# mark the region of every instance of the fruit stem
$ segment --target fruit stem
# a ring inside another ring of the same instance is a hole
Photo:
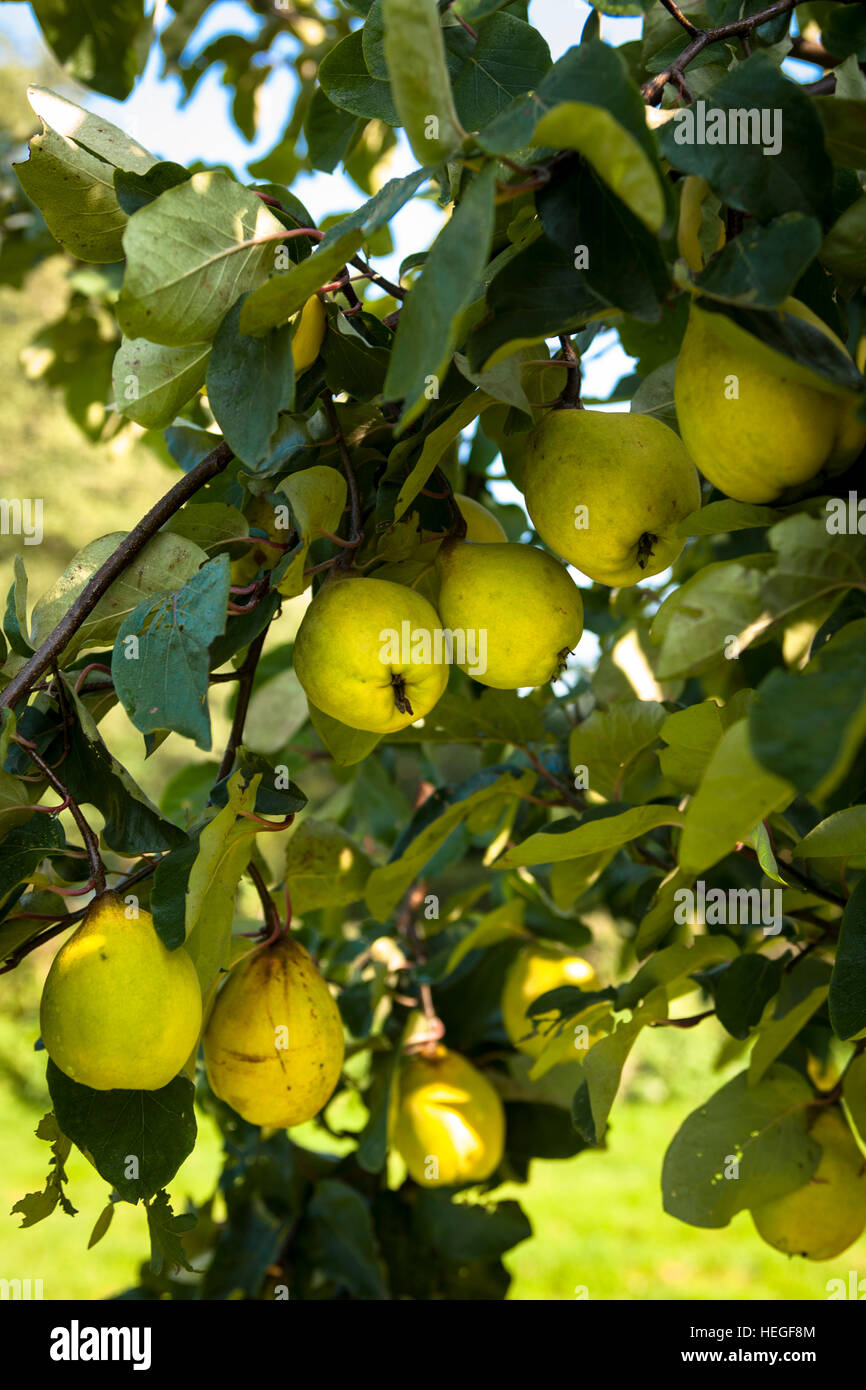
[[[659,538],[653,533],[645,532],[639,537],[637,552],[637,563],[641,569],[645,569],[653,554],[653,549]]]
[[[581,393],[582,379],[580,360],[569,335],[562,335],[559,340],[561,345],[561,356],[557,354],[557,359],[565,364],[567,371],[567,377],[566,384],[561,394],[555,403],[555,409],[584,409],[583,404],[580,398]]]
[[[392,674],[391,683],[394,693],[394,699],[397,710],[402,714],[414,715],[411,704],[406,694],[406,687],[405,682],[402,676],[396,674]]]
[[[281,921],[276,905],[256,864],[251,860],[248,865],[248,872],[255,886],[263,909],[265,924],[268,934],[261,944],[268,946],[287,934],[291,917],[290,908],[288,920],[284,925]]]

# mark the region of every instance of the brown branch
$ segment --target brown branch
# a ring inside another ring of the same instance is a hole
[[[156,533],[201,487],[225,468],[234,455],[225,442],[221,442],[211,453],[188,472],[155,505],[129,533],[110,557],[93,575],[82,592],[39,648],[0,693],[0,706],[12,707],[28,693],[33,685],[59,656],[92,611],[98,601]]]
[[[660,0],[663,6],[681,25],[690,36],[695,36],[700,32],[675,3],[674,0]]]
[[[643,86],[643,96],[649,105],[658,105],[662,99],[667,82],[679,83],[685,69],[706,47],[729,38],[747,36],[763,24],[793,11],[798,0],[778,0],[765,9],[713,29],[697,30],[689,44],[667,68]],[[666,8],[673,14],[671,6],[666,4]]]
[[[267,626],[249,646],[245,659],[237,672],[239,683],[236,705],[228,742],[215,780],[218,784],[231,772],[237,750],[242,742],[244,726],[249,707],[256,670],[268,632]]]

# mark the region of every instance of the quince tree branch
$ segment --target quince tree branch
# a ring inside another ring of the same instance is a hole
[[[11,708],[29,692],[34,684],[59,656],[100,599],[136,556],[168,520],[207,482],[225,469],[233,455],[228,445],[222,442],[178,481],[133,528],[113,553],[93,575],[77,599],[34,654],[0,692],[0,707]]]
[[[665,86],[670,82],[680,85],[685,68],[707,47],[729,38],[747,36],[762,25],[794,10],[797,0],[779,0],[765,9],[724,25],[712,29],[702,30],[696,29],[672,0],[662,0],[662,4],[683,26],[691,36],[691,41],[670,66],[644,85],[642,90],[645,99],[649,105],[658,105],[661,101]]]

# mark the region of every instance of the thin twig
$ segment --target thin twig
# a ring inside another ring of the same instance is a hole
[[[643,95],[649,106],[661,103],[665,87],[670,82],[677,82],[686,68],[705,48],[728,38],[739,37],[753,33],[755,29],[772,20],[793,11],[798,0],[778,0],[765,9],[713,29],[696,30],[689,44],[667,68],[643,86]],[[671,5],[664,6],[673,14]]]
[[[225,469],[234,455],[226,442],[221,442],[212,452],[179,480],[138,523],[91,578],[79,596],[35,653],[0,692],[0,706],[12,707],[26,695],[34,684],[59,656],[111,585],[166,522],[207,482]]]
[[[62,797],[81,834],[88,857],[93,885],[97,893],[105,892],[105,868],[99,853],[98,837],[85,818],[80,807],[64,784],[38,753],[35,745],[30,740],[17,736],[13,740],[23,748],[29,758],[40,770],[55,792]]]
[[[269,629],[265,627],[249,646],[246,657],[237,673],[239,681],[237,700],[229,738],[215,781],[219,783],[231,772],[237,750],[242,743],[244,726],[249,706],[257,666]]]

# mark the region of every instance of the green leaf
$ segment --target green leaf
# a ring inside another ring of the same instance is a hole
[[[738,947],[728,936],[718,935],[696,938],[690,946],[674,944],[658,952],[640,968],[634,977],[618,988],[615,1006],[616,1010],[631,1009],[659,986],[668,986],[705,970],[708,965],[724,961],[732,961],[737,955]]]
[[[659,763],[664,776],[690,792],[696,790],[714,749],[722,736],[725,727],[719,705],[711,699],[678,711],[668,716],[658,732],[668,746],[659,752]]]
[[[847,903],[843,914],[829,994],[829,1011],[831,1024],[836,1035],[843,1040],[852,1037],[866,1027],[866,877],[858,882]]]
[[[64,782],[76,801],[96,806],[105,819],[102,837],[107,847],[121,854],[134,855],[169,851],[185,841],[185,835],[179,828],[163,818],[123,767],[111,755],[100,737],[95,721],[82,700],[73,696],[78,721],[69,732],[69,751],[64,761]]]
[[[144,600],[122,624],[114,644],[111,666],[115,689],[132,723],[144,734],[167,729],[193,739],[199,748],[211,748],[211,731],[208,704],[210,643],[224,631],[230,579],[230,563],[225,555],[208,562],[179,590]]]
[[[11,829],[0,842],[0,903],[20,884],[27,883],[41,861],[53,853],[65,847],[65,837],[62,827],[55,818],[38,814],[23,824]],[[4,958],[5,943],[0,937],[0,958]],[[30,930],[38,930],[38,924],[30,923]]]
[[[784,510],[726,499],[710,503],[685,517],[676,528],[676,534],[685,538],[691,536],[724,534],[740,530],[771,526],[784,517]]]
[[[331,174],[345,155],[356,129],[357,118],[352,112],[342,109],[330,100],[323,87],[317,85],[310,102],[304,124],[304,130],[307,146],[308,157],[313,168]],[[321,66],[319,72],[321,78]]]
[[[623,782],[628,766],[656,742],[662,726],[668,717],[664,706],[652,701],[618,701],[606,710],[596,709],[581,724],[574,726],[569,739],[569,764],[574,769],[580,766],[587,767],[591,789],[608,800],[620,800],[623,795]]]
[[[249,296],[242,308],[240,327],[241,333],[259,335],[282,323],[303,306],[308,298],[331,279],[377,229],[390,221],[430,175],[428,170],[420,169],[402,178],[392,179],[371,199],[327,231],[316,252],[284,274],[277,275]]]
[[[200,832],[198,853],[190,871],[186,903],[186,949],[195,964],[206,1007],[228,954],[234,913],[234,899],[241,876],[245,872],[253,851],[253,837],[240,813],[253,811],[255,803],[255,786],[238,773],[231,777],[228,802]]]
[[[309,714],[312,725],[327,750],[340,766],[352,766],[366,758],[381,740],[381,735],[353,729],[328,715],[309,703]]]
[[[585,160],[564,160],[548,183],[536,194],[536,204],[545,233],[571,260],[574,273],[603,301],[644,322],[658,323],[662,315],[662,302],[670,290],[670,275],[657,238]],[[589,108],[628,140],[649,170],[659,194],[662,216],[665,212],[658,179],[642,148],[602,108]],[[605,256],[593,255],[590,248],[604,244]],[[560,108],[555,108],[543,121],[551,122]],[[579,257],[584,248],[588,253],[585,264]]]
[[[662,604],[652,624],[651,640],[662,648],[657,667],[657,675],[662,679],[698,673],[715,665],[728,653],[739,654],[739,638],[763,617],[766,611],[762,595],[762,570],[770,567],[773,557],[760,555],[749,558],[749,564],[726,561],[708,564],[675,590]]]
[[[25,565],[21,556],[17,554],[14,558],[14,582],[8,593],[4,621],[4,630],[11,649],[19,656],[28,657],[32,654],[33,648],[27,637],[27,609],[28,579]]]
[[[454,1203],[449,1194],[421,1190],[415,1207],[414,1222],[422,1249],[431,1247],[448,1260],[462,1263],[475,1260],[496,1258],[533,1235],[530,1222],[516,1201],[482,1204]]]
[[[706,295],[735,303],[777,307],[794,292],[796,285],[818,252],[822,241],[822,229],[818,220],[798,212],[789,212],[779,217],[765,227],[751,226],[727,244],[696,277],[695,282]]]
[[[207,374],[208,401],[222,433],[235,456],[254,469],[270,456],[275,435],[279,425],[281,411],[291,411],[294,405],[295,377],[292,349],[293,327],[288,323],[257,338],[240,334],[239,323],[245,296],[232,306],[216,334]],[[255,409],[249,406],[254,399]]]
[[[582,326],[588,318],[609,307],[593,292],[575,267],[573,251],[567,252],[546,238],[541,238],[515,256],[494,277],[487,291],[488,316],[469,334],[466,354],[474,370],[488,369],[523,346]]]
[[[759,687],[757,698],[749,712],[749,730],[755,756],[769,772],[784,776],[791,784],[819,805],[837,788],[858,754],[866,729],[866,648],[863,643],[866,619],[848,624],[824,645],[801,672],[771,671]]]
[[[70,1079],[48,1059],[47,1081],[60,1131],[91,1158],[98,1172],[129,1203],[148,1199],[169,1182],[195,1145],[194,1085],[182,1075],[156,1091],[126,1090],[95,1091]]]
[[[186,539],[170,533],[158,533],[139,553],[132,564],[114,581],[64,649],[64,661],[68,663],[78,652],[89,646],[104,645],[113,641],[122,623],[144,598],[179,588],[194,575],[207,558],[203,551]],[[92,576],[114,552],[125,538],[125,533],[117,532],[91,542],[73,558],[65,572],[37,602],[31,616],[31,635],[35,647],[42,643],[81,593]]]
[[[744,137],[740,128],[734,143],[708,143],[694,124],[701,114],[696,105],[678,113],[658,132],[662,152],[675,168],[704,177],[723,202],[766,221],[794,210],[824,219],[827,211],[832,184],[832,165],[824,147],[824,131],[813,99],[796,83],[789,80],[766,52],[756,52],[737,64],[712,88],[711,112],[726,112],[725,132],[727,136],[733,111],[748,123],[751,112],[770,117],[775,128],[759,139]],[[784,140],[775,154],[765,156],[765,147],[784,130]]]
[[[697,873],[709,868],[734,850],[736,845],[746,840],[756,824],[773,811],[782,810],[794,799],[794,789],[790,782],[768,770],[757,761],[750,745],[748,721],[744,718],[732,725],[715,748],[696,792],[686,808],[679,853],[680,864]]]
[[[793,857],[806,859],[827,857],[832,858],[846,858],[866,852],[866,805],[860,804],[835,812],[815,826],[793,849]]]
[[[438,427],[425,436],[420,455],[400,489],[394,508],[394,520],[400,520],[427,482],[448,448],[469,424],[483,412],[493,401],[482,391],[476,390],[464,399]]]
[[[757,1207],[802,1185],[812,1176],[820,1157],[820,1147],[807,1134],[808,1107],[814,1098],[810,1082],[787,1066],[776,1063],[759,1083],[750,1086],[747,1073],[740,1073],[688,1117],[678,1131],[665,1154],[662,1178],[664,1209],[669,1214],[696,1227],[715,1228],[724,1227],[739,1210]]]
[[[579,101],[569,101],[555,107],[541,118],[533,132],[532,145],[576,150],[588,160],[609,187],[652,232],[659,232],[665,220],[665,201],[655,166],[639,143],[608,110]]]
[[[416,833],[412,824],[399,842],[391,861],[387,865],[373,869],[367,882],[365,897],[371,912],[379,921],[385,921],[407,888],[452,832],[477,810],[488,802],[506,795],[519,795],[530,788],[536,778],[533,772],[518,773],[512,770],[500,773],[498,769],[487,769],[460,789],[462,794],[438,815],[436,806],[429,812],[434,818]]]
[[[623,1069],[633,1046],[643,1029],[656,1021],[667,1017],[667,1001],[665,988],[659,987],[651,992],[640,1006],[636,1008],[628,1022],[621,1021],[613,1032],[591,1045],[582,1066],[586,1096],[596,1143],[601,1143],[604,1137],[609,1115],[621,1081]],[[591,1137],[588,1129],[584,1137]]]
[[[384,390],[385,398],[404,402],[399,425],[403,430],[424,411],[432,387],[438,392],[456,342],[460,316],[474,298],[489,254],[494,222],[495,165],[489,164],[478,175],[433,244],[423,268],[406,301],[399,322]]]
[[[365,63],[362,30],[356,30],[335,45],[320,64],[318,70],[318,79],[321,88],[332,105],[359,117],[380,119],[392,126],[399,126],[401,122],[388,82],[372,77]]]
[[[147,1219],[151,1245],[150,1270],[156,1274],[161,1274],[167,1263],[170,1269],[181,1267],[189,1271],[193,1269],[185,1255],[180,1236],[190,1230],[196,1223],[196,1216],[189,1212],[176,1216],[171,1207],[167,1193],[161,1190],[153,1200],[147,1204]]]
[[[169,161],[156,163],[146,171],[114,169],[114,184],[119,205],[128,218],[153,201],[165,191],[187,181],[191,176],[191,171],[183,166]]]
[[[866,1130],[866,1055],[861,1053],[852,1058],[843,1075],[843,1098],[862,1142]]]
[[[661,825],[682,825],[682,815],[675,807],[661,805],[643,805],[621,811],[613,804],[605,807],[604,817],[590,820],[571,828],[572,817],[565,821],[553,822],[547,829],[534,834],[520,844],[510,849],[496,861],[494,868],[505,869],[554,863],[619,847]]]
[[[512,99],[537,88],[552,63],[547,43],[537,29],[512,13],[498,13],[484,21],[478,31],[478,41],[473,45],[465,62],[453,80],[454,103],[461,123],[467,130],[478,131],[489,125]]]
[[[291,893],[293,910],[301,915],[321,907],[346,906],[363,898],[364,888],[372,867],[368,857],[336,822],[307,817],[292,834],[286,849],[285,870]]]
[[[845,209],[830,229],[821,247],[820,259],[835,276],[860,284],[866,279],[866,193]]]
[[[32,8],[47,42],[59,60],[78,81],[118,101],[126,100],[143,68],[152,42],[152,17],[145,13],[144,0],[81,0],[71,5],[64,0],[32,0]]]
[[[383,1276],[369,1205],[359,1193],[345,1183],[334,1179],[324,1179],[317,1184],[314,1195],[305,1212],[305,1219],[310,1225],[308,1237],[312,1256],[316,1266],[328,1277],[357,1297],[370,1300],[385,1300],[388,1296]]]
[[[49,1112],[40,1121],[35,1132],[37,1137],[51,1145],[52,1156],[43,1191],[28,1193],[11,1207],[10,1214],[19,1214],[23,1217],[19,1229],[32,1226],[52,1214],[58,1205],[69,1216],[77,1215],[77,1211],[66,1196],[64,1185],[68,1180],[65,1165],[72,1148],[71,1140],[61,1133],[54,1112]]]
[[[858,170],[866,169],[866,100],[845,99],[836,94],[832,96],[818,96],[814,99],[825,130],[825,144],[827,152],[835,164]]]
[[[757,952],[740,956],[711,984],[718,1020],[732,1037],[744,1040],[759,1022],[767,1004],[778,991],[786,957],[771,959]]]
[[[384,24],[384,54],[399,124],[404,126],[412,150],[421,165],[438,164],[448,159],[460,145],[465,135],[454,106],[436,0],[383,0],[382,13]]]
[[[133,339],[124,338],[114,358],[112,381],[117,411],[147,429],[162,429],[171,424],[182,408],[204,385],[211,349],[210,343],[193,344],[175,347],[152,343],[143,338]]]
[[[258,197],[221,170],[195,174],[189,181],[167,191],[131,218],[122,239],[128,263],[116,315],[124,335],[170,345],[201,343],[213,339],[228,311],[242,294],[264,283],[274,266],[275,247],[286,236],[283,225]]]
[[[751,1054],[749,1068],[749,1081],[752,1086],[764,1077],[769,1067],[787,1048],[827,999],[829,991],[827,984],[815,988],[802,1000],[780,1017],[771,1019],[760,1028]]]
[[[465,935],[450,954],[442,976],[450,975],[471,951],[484,949],[506,940],[527,939],[527,933],[524,926],[526,904],[521,899],[512,899],[489,912]]]
[[[337,533],[347,499],[347,484],[343,474],[326,465],[316,465],[291,475],[279,486],[289,499],[293,517],[300,533],[298,546],[286,562],[282,561],[275,569],[273,581],[283,597],[293,597],[303,592],[309,582],[303,574],[310,545],[325,532]]]

